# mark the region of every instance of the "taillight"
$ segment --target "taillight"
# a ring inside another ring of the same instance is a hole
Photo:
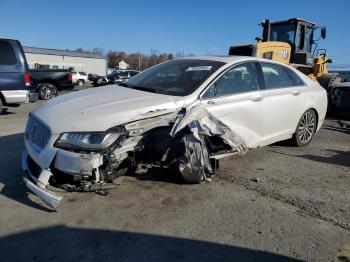
[[[72,74],[70,73],[68,73],[68,79],[66,80],[71,81],[72,81]]]
[[[30,86],[30,76],[29,72],[26,72],[25,75],[24,79],[25,81],[25,86]]]

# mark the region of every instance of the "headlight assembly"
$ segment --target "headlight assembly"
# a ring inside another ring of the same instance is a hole
[[[120,134],[116,133],[96,132],[72,132],[66,133],[61,134],[53,146],[60,148],[66,149],[85,150],[101,150],[109,146],[116,141]]]

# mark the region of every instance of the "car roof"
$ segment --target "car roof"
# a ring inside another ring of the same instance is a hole
[[[247,56],[231,56],[225,55],[227,56],[194,56],[177,58],[178,60],[183,59],[187,59],[204,60],[215,61],[227,63],[232,63],[241,61],[258,60],[262,60],[255,57]]]

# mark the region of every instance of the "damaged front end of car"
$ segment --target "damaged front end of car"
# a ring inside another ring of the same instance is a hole
[[[177,110],[162,110],[152,111],[142,115],[142,119],[133,121],[111,128],[105,132],[85,133],[81,132],[71,133],[64,133],[56,137],[51,137],[52,149],[42,154],[40,159],[32,152],[41,142],[40,138],[36,138],[39,142],[33,144],[30,140],[35,140],[36,133],[31,124],[27,124],[25,144],[27,151],[22,154],[22,169],[29,175],[24,177],[24,182],[30,190],[52,208],[56,210],[63,197],[50,190],[51,187],[61,188],[67,191],[94,192],[106,195],[106,189],[110,188],[116,178],[135,171],[139,164],[155,164],[167,167],[181,175],[186,182],[193,183],[210,180],[218,168],[218,160],[223,157],[235,154],[244,154],[247,150],[245,142],[236,134],[199,104]]]

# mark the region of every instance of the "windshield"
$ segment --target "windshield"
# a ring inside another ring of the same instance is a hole
[[[271,24],[270,41],[279,41],[288,43],[292,46],[294,45],[295,25],[292,23],[278,23],[276,24]]]
[[[168,95],[181,96],[185,96],[190,94],[196,90],[203,82],[219,68],[225,64],[222,62],[205,60],[185,59],[173,60],[155,66],[135,76],[125,83],[119,85],[131,88]]]

